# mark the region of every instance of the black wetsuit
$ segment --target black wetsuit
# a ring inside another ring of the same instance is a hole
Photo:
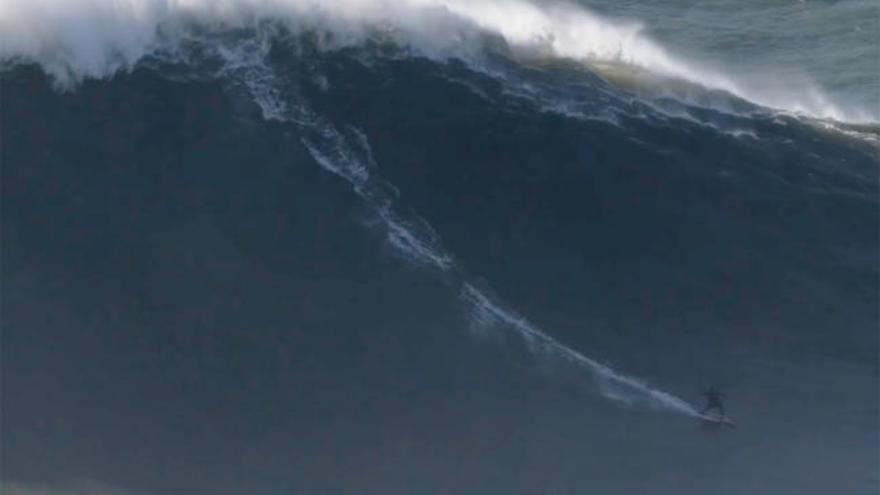
[[[725,414],[724,406],[721,400],[725,395],[713,388],[711,388],[702,394],[707,398],[707,404],[701,412],[701,414],[705,414],[711,410],[715,409],[719,411],[722,418]]]

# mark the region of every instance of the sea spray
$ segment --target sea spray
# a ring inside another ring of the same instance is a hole
[[[831,98],[813,84],[798,93],[782,83],[785,91],[751,92],[733,75],[710,69],[676,55],[646,34],[642,22],[611,20],[595,14],[585,8],[563,3],[540,3],[524,0],[486,0],[479,2],[459,0],[339,0],[323,2],[308,0],[145,0],[90,0],[79,2],[56,0],[6,0],[0,7],[0,62],[28,61],[40,64],[61,86],[68,88],[85,78],[105,77],[132,68],[145,56],[162,49],[171,49],[197,32],[226,29],[261,28],[274,23],[297,33],[317,32],[324,48],[360,46],[373,39],[390,40],[407,48],[414,55],[440,60],[454,58],[466,61],[475,69],[481,68],[486,36],[498,38],[513,50],[565,60],[572,60],[591,66],[610,64],[644,70],[656,77],[671,78],[745,99],[766,107],[820,118],[865,121],[865,114],[851,115],[837,107]]]

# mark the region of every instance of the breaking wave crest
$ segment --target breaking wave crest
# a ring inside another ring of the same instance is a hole
[[[277,23],[295,32],[316,32],[324,48],[362,45],[370,40],[390,41],[406,48],[413,54],[442,60],[455,57],[479,68],[485,56],[487,41],[500,40],[510,51],[522,56],[576,61],[595,68],[611,63],[611,77],[620,72],[612,67],[629,67],[652,75],[646,79],[649,85],[663,85],[666,78],[725,93],[773,109],[841,121],[876,121],[878,117],[863,109],[844,109],[818,88],[792,89],[790,82],[781,81],[778,89],[769,92],[750,89],[747,80],[714,71],[678,57],[644,34],[642,23],[615,21],[598,16],[582,7],[562,3],[540,4],[526,0],[486,0],[478,2],[463,0],[339,0],[327,3],[308,0],[95,0],[72,2],[59,0],[9,0],[0,5],[1,60],[6,62],[27,61],[39,64],[64,87],[86,78],[107,76],[133,67],[142,57],[160,49],[171,49],[198,31],[260,26]],[[667,93],[668,88],[654,88]]]

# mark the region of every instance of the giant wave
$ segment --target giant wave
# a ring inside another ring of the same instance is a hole
[[[0,2],[3,109],[3,281],[4,489],[25,494],[74,481],[72,491],[114,492],[117,485],[161,493],[262,493],[285,487],[304,493],[577,493],[681,493],[683,479],[694,492],[726,488],[775,494],[853,492],[876,487],[878,132],[875,116],[849,113],[825,95],[792,87],[784,101],[752,90],[746,77],[689,61],[653,40],[640,22],[609,19],[577,6],[526,1],[89,0]],[[743,427],[730,435],[706,435],[692,421],[702,411],[693,398],[709,382],[728,390],[730,413]]]
[[[367,65],[420,56],[441,65],[463,61],[472,75],[462,78],[444,76],[486,98],[490,98],[480,85],[495,84],[506,104],[524,102],[535,110],[622,128],[637,128],[645,118],[657,125],[697,125],[726,135],[733,140],[760,140],[760,127],[789,125],[774,112],[761,108],[758,103],[838,118],[842,115],[823,99],[818,107],[805,100],[785,103],[761,101],[760,95],[746,95],[731,78],[701,70],[678,59],[640,33],[639,24],[612,22],[570,5],[544,6],[519,0],[496,0],[478,3],[449,0],[311,2],[306,0],[234,1],[214,2],[191,0],[57,2],[34,0],[6,2],[0,9],[0,25],[5,41],[0,56],[13,68],[20,63],[38,63],[62,89],[71,89],[87,78],[107,78],[143,66],[172,78],[221,80],[232,91],[243,87],[267,119],[295,125],[303,135],[302,142],[319,165],[345,180],[375,212],[379,227],[391,245],[405,257],[448,281],[472,312],[479,327],[501,327],[521,337],[535,353],[546,353],[592,374],[607,397],[628,402],[638,401],[697,417],[697,409],[680,398],[644,384],[574,350],[514,312],[490,290],[480,289],[453,254],[446,250],[428,222],[415,213],[405,214],[394,208],[394,186],[377,176],[368,137],[357,127],[318,113],[307,94],[326,92],[326,76],[310,70],[309,51],[347,54]],[[666,86],[645,96],[637,88],[665,82]],[[294,72],[284,65],[293,57]]]

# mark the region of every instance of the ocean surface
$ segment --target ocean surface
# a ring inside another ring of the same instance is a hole
[[[880,298],[880,5],[875,1],[657,1],[415,0],[6,0],[0,4],[0,102],[2,278],[0,489],[9,495],[395,494],[874,494],[880,487]],[[702,390],[720,387],[733,429],[704,421]]]

